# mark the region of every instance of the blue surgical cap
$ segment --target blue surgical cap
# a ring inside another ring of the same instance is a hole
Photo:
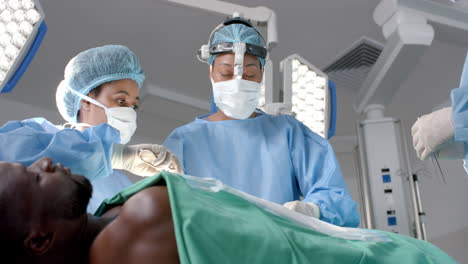
[[[64,79],[57,88],[56,97],[56,102],[60,113],[65,120],[69,122],[76,123],[81,99],[69,89],[71,89],[81,94],[86,95],[92,90],[96,88],[100,85],[112,81],[126,79],[133,79],[137,84],[140,89],[145,78],[139,61],[135,54],[125,46],[117,45],[107,45],[101,47],[93,48],[82,52],[70,60],[65,69],[64,75]]]
[[[265,43],[263,38],[257,30],[251,27],[241,24],[231,24],[221,28],[213,33],[209,46],[220,43],[228,42],[237,43],[246,43],[255,45],[265,47]],[[212,55],[208,60],[208,64],[212,65],[217,55]],[[265,63],[265,59],[257,57],[263,67]]]

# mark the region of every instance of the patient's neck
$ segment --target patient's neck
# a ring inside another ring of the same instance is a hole
[[[89,248],[99,233],[110,223],[116,218],[114,217],[98,217],[88,214],[87,217],[87,222],[84,227],[82,233],[81,231],[80,241],[81,239],[83,245]]]
[[[35,259],[34,263],[64,263],[65,258],[67,264],[79,264],[88,263],[88,257],[89,251],[93,242],[98,235],[108,224],[114,220],[114,218],[104,217],[100,218],[88,214],[83,216],[79,229],[72,237],[63,238],[59,238],[57,244],[49,253]]]

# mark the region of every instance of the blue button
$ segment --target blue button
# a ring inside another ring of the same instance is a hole
[[[391,176],[388,174],[384,174],[386,175],[382,175],[382,178],[384,183],[388,183],[391,182]]]
[[[396,226],[397,224],[397,218],[395,217],[388,217],[388,225],[391,226]]]

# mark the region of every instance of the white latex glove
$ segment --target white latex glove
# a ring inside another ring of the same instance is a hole
[[[464,143],[462,142],[453,142],[449,144],[440,149],[436,154],[438,158],[443,159],[455,160],[460,159],[464,159],[465,155],[464,156],[465,150]]]
[[[452,107],[447,107],[423,116],[418,119],[412,127],[413,145],[419,158],[423,160],[427,159],[430,154],[440,149],[445,144],[454,137],[454,127],[452,119]]]
[[[283,205],[284,206],[289,209],[305,215],[313,217],[319,219],[320,217],[320,208],[314,203],[310,202],[294,201],[290,201],[292,202],[288,202]]]
[[[117,169],[126,170],[134,174],[145,177],[154,175],[162,171],[167,171],[177,173],[182,173],[182,167],[177,157],[164,147],[156,144],[125,145],[117,144],[113,144],[112,161],[112,165],[113,169]]]

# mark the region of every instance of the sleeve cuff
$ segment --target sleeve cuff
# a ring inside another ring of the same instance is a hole
[[[307,202],[308,205],[310,205],[313,211],[313,217],[319,219],[320,219],[320,210],[319,206],[312,202]]]

